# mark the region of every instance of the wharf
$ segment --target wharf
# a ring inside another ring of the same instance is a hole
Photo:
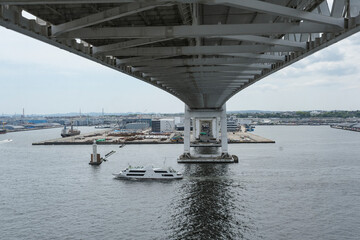
[[[32,145],[89,145],[93,144],[94,140],[97,140],[97,144],[121,145],[122,144],[182,144],[182,141],[172,141],[171,139],[176,133],[156,135],[150,133],[146,134],[142,133],[129,135],[128,136],[112,134],[110,130],[100,131],[63,138],[60,138],[33,143]],[[242,143],[275,143],[275,141],[268,139],[262,137],[248,132],[228,132],[228,140],[229,144]]]

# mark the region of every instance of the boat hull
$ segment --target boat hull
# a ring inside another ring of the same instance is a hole
[[[146,169],[140,169],[132,170],[127,169],[117,174],[113,174],[114,177],[118,179],[141,179],[152,180],[150,179],[156,180],[160,180],[164,179],[167,180],[178,179],[182,179],[183,177],[182,173],[176,172],[172,172],[164,170],[160,170],[158,169],[154,171],[154,170],[150,169],[144,170]]]
[[[113,174],[113,176],[117,179],[136,179],[153,180],[164,180],[162,179],[167,180],[177,179],[181,179],[184,177],[182,176],[166,177],[147,177],[143,176],[145,177],[135,176],[124,176],[120,174]]]
[[[64,133],[66,134],[62,133],[61,136],[64,137],[69,137],[73,136],[80,135],[80,132],[76,132],[72,133]]]

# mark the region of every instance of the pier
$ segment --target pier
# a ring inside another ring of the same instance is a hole
[[[99,131],[70,137],[53,139],[34,143],[31,145],[89,145],[93,144],[94,140],[100,145],[105,144],[114,145],[127,144],[183,144],[183,141],[174,141],[174,136],[183,134],[182,132],[178,132],[165,135],[157,135],[149,133],[141,133],[133,134],[126,136],[123,134],[115,134],[110,131],[106,130],[107,131]],[[228,144],[251,143],[275,143],[275,141],[266,138],[247,132],[228,132]],[[201,144],[208,146],[210,145],[213,146],[221,145],[221,142],[209,143],[201,143],[191,142],[192,146],[197,147],[201,147]]]

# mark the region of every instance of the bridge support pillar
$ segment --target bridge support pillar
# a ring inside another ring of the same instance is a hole
[[[225,103],[222,107],[221,118],[221,147],[222,155],[228,155],[228,146],[227,129],[227,122],[226,109],[226,105]]]
[[[185,106],[185,110],[184,123],[184,155],[189,155],[190,157],[190,119],[191,121],[190,116],[189,108],[186,104]]]
[[[228,151],[227,124],[226,107],[226,103],[219,109],[191,109],[185,104],[184,129],[184,153],[179,157],[178,162],[183,163],[234,163],[236,156],[229,156]],[[192,137],[191,134],[191,121],[192,119],[193,126]],[[221,135],[221,144],[219,138]],[[194,149],[190,150],[192,146]]]
[[[201,128],[200,120],[198,118],[194,118],[193,121],[193,127],[194,131],[193,129],[194,140],[198,139],[200,134]]]
[[[217,118],[214,118],[212,121],[212,134],[213,138],[218,139],[218,135],[217,124]]]

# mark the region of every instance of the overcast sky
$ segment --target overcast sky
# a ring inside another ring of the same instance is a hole
[[[55,47],[7,29],[0,27],[0,114],[20,114],[25,107],[25,114],[43,114],[77,112],[81,109],[82,113],[91,112],[101,112],[103,107],[105,112],[158,112],[167,113],[183,112],[185,106],[181,101],[169,94],[153,86],[131,77]],[[276,111],[299,110],[360,110],[360,37],[358,33],[288,67],[262,80],[242,91],[227,102],[227,111],[240,110],[272,110]]]

